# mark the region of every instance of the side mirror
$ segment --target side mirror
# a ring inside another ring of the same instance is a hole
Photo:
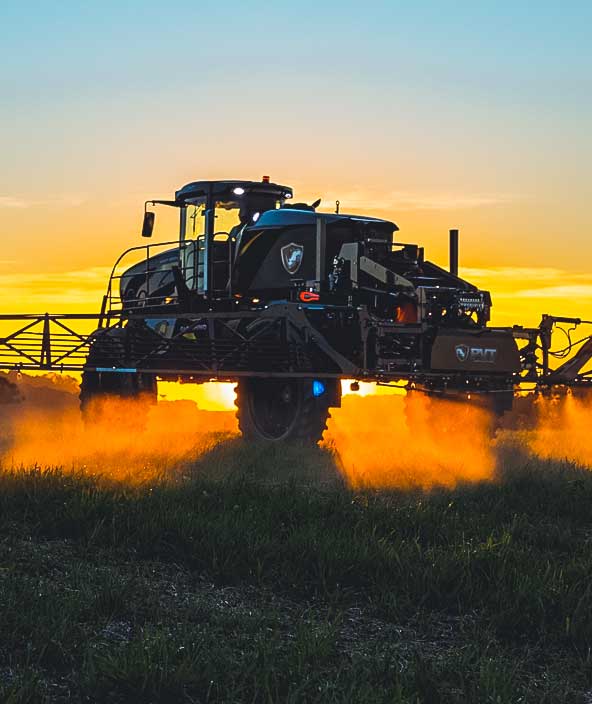
[[[144,216],[142,229],[141,233],[142,237],[150,238],[153,232],[155,219],[155,213],[151,211],[145,211]]]

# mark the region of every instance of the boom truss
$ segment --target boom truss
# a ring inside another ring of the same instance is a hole
[[[287,304],[274,306],[262,311],[220,312],[159,316],[160,325],[145,325],[152,320],[144,316],[110,312],[108,316],[93,314],[0,315],[0,370],[69,372],[96,371],[107,373],[130,372],[148,372],[164,378],[184,378],[188,380],[231,380],[244,376],[287,377],[309,377],[321,374],[325,377],[367,379],[387,383],[414,381],[444,375],[437,372],[417,374],[410,371],[372,369],[358,366],[339,352],[310,322],[301,307]],[[515,377],[515,385],[530,383],[540,388],[555,386],[580,386],[592,384],[592,370],[585,369],[592,358],[592,333],[584,334],[573,340],[574,331],[592,323],[580,319],[544,315],[538,328],[516,326],[508,329],[520,344],[522,372]],[[131,327],[139,332],[126,336],[126,344],[113,349],[109,365],[93,366],[87,362],[91,346],[101,340],[118,339],[111,332]],[[551,345],[560,330],[567,342],[561,347]],[[553,366],[554,359],[562,363]]]

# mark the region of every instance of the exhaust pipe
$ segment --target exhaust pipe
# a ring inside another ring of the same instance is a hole
[[[459,254],[459,233],[458,229],[451,229],[449,232],[449,270],[452,275],[458,276]]]

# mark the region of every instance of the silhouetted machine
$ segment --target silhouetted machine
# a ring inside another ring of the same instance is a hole
[[[155,400],[158,379],[199,383],[212,380],[237,382],[238,421],[244,436],[258,440],[318,440],[322,435],[331,406],[340,406],[341,379],[403,386],[410,392],[455,399],[476,399],[499,414],[511,406],[516,387],[529,382],[534,390],[588,386],[588,375],[581,371],[592,353],[590,340],[557,369],[550,368],[552,330],[558,323],[581,324],[580,319],[545,317],[538,328],[489,328],[491,295],[458,276],[458,231],[450,231],[450,265],[448,271],[425,259],[421,246],[396,241],[397,225],[387,220],[349,214],[317,212],[317,204],[292,203],[292,188],[270,182],[265,176],[263,181],[198,181],[177,190],[174,199],[148,201],[178,210],[179,240],[132,248],[119,257],[111,276],[96,332],[82,337],[75,351],[56,356],[50,334],[52,323],[73,332],[62,316],[38,317],[45,326],[41,352],[17,363],[2,362],[2,342],[18,348],[18,335],[0,339],[0,368],[84,369],[81,391],[83,411],[94,398],[108,394],[129,397],[144,395]],[[146,209],[142,234],[151,237],[156,214]],[[82,362],[74,360],[76,354],[85,354]]]

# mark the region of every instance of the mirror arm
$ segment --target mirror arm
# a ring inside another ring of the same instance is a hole
[[[144,206],[144,217],[141,236],[148,238],[152,236],[155,218],[155,213],[152,211],[148,211],[148,205],[166,205],[181,208],[185,207],[184,203],[177,201],[155,199],[145,201]]]

